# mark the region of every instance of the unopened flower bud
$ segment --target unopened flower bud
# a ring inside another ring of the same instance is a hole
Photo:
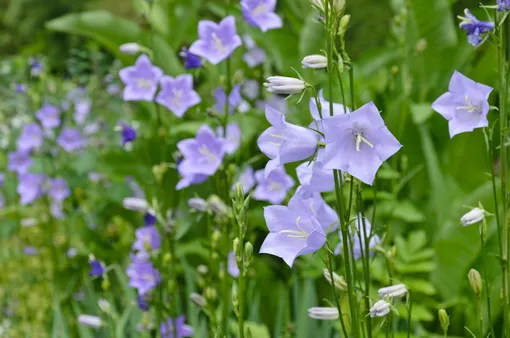
[[[100,328],[103,324],[101,318],[96,316],[88,315],[79,315],[78,318],[78,322],[83,325],[93,328]]]
[[[347,31],[350,20],[350,15],[347,14],[342,17],[340,21],[338,33],[340,36],[344,35],[346,32]]]
[[[216,243],[221,239],[221,232],[217,229],[213,231],[212,236],[212,241]]]
[[[125,209],[136,211],[147,212],[147,211],[149,207],[148,202],[144,199],[133,197],[129,197],[131,198],[124,198],[123,201],[123,205]]]
[[[102,289],[105,291],[109,290],[110,286],[110,284],[109,280],[105,278],[105,280],[104,278],[101,284]]]
[[[142,48],[138,43],[131,42],[133,43],[126,43],[119,46],[119,51],[124,54],[127,55],[135,55],[141,52]]]
[[[391,308],[391,307],[390,303],[389,303],[384,300],[378,300],[380,301],[376,302],[370,310],[370,317],[382,317],[389,313]]]
[[[190,299],[193,303],[199,307],[204,307],[206,303],[206,302],[205,298],[201,295],[197,293],[194,292],[190,294]]]
[[[161,164],[157,165],[154,165],[152,169],[153,174],[155,178],[158,183],[162,183],[163,179],[164,176],[168,169],[168,166],[165,164]]]
[[[427,47],[428,44],[426,39],[421,39],[417,42],[416,47],[416,51],[421,54],[422,53],[424,52]]]
[[[333,0],[331,3],[333,8],[332,8],[335,12],[336,13],[340,13],[338,12],[342,11],[345,6],[345,0]],[[329,0],[311,0],[312,4],[312,6],[316,7],[321,13],[324,13],[326,4],[324,3]]]
[[[311,55],[304,57],[302,61],[302,67],[305,68],[312,68],[314,69],[327,68],[328,64],[328,60],[325,56],[321,55]]]
[[[207,203],[204,199],[200,198],[191,198],[188,200],[188,204],[189,208],[190,208],[197,211],[204,212],[207,210]]]
[[[446,335],[448,331],[448,326],[449,328],[450,322],[449,317],[447,313],[444,309],[440,309],[438,312],[439,321],[444,334]]]
[[[217,196],[214,195],[209,198],[208,203],[212,211],[216,213],[217,215],[222,216],[226,216],[228,212],[228,209],[224,202]]]
[[[405,285],[403,284],[398,284],[391,286],[382,288],[378,290],[379,296],[381,298],[396,298],[403,297],[407,294],[407,289]]]
[[[238,292],[239,292],[237,283],[234,279],[234,281],[232,285],[231,297],[233,308],[236,314],[237,315],[238,315],[239,301],[239,296]]]
[[[111,309],[111,305],[107,300],[103,299],[99,299],[98,301],[98,305],[101,310],[106,313],[109,313]]]
[[[237,183],[236,186],[236,200],[238,203],[242,203],[244,200],[244,191],[243,186],[239,183]]]
[[[197,268],[197,272],[202,275],[206,275],[208,272],[208,267],[205,265],[199,265]]]
[[[335,320],[339,318],[339,313],[337,308],[331,307],[313,307],[308,309],[308,313],[309,317],[313,319],[324,320]]]
[[[215,301],[214,300],[216,299],[217,295],[217,293],[215,289],[211,287],[207,287],[205,290],[205,296],[207,300]]]
[[[239,238],[236,237],[233,242],[233,249],[236,259],[238,266],[241,264],[242,260],[241,243],[239,239]]]
[[[253,255],[253,246],[250,242],[246,242],[245,244],[244,251],[244,265],[245,271],[249,267],[252,261]]]
[[[480,296],[482,292],[482,281],[480,273],[476,270],[475,269],[471,269],[468,274],[468,279],[471,287],[473,291],[477,297],[481,297]]]
[[[295,78],[290,77],[276,76],[272,76],[267,78],[267,82],[263,84],[267,89],[267,91],[276,94],[284,94],[289,95],[296,94],[302,92],[305,88],[306,84],[303,80]]]
[[[340,290],[345,291],[346,291],[348,287],[347,283],[343,277],[333,272],[333,284],[332,282],[330,273],[328,269],[324,269],[323,272],[325,278],[328,282],[329,284],[334,285],[334,287]]]
[[[461,217],[461,221],[464,226],[470,225],[478,222],[484,219],[485,213],[486,212],[482,209],[477,207],[473,209]]]

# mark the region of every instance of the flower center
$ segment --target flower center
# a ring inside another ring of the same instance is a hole
[[[153,283],[157,282],[156,281],[156,279],[154,275],[149,273],[145,273],[142,278],[146,281]]]
[[[199,153],[206,157],[209,162],[213,162],[217,160],[217,156],[210,152],[208,148],[204,145],[200,145],[202,146],[198,148]]]
[[[279,147],[282,145],[283,141],[285,141],[285,137],[281,135],[277,134],[274,134],[270,133],[269,135],[274,138],[281,140],[283,140],[282,143],[281,143],[270,141],[268,143],[274,146]]]
[[[300,227],[299,223],[301,216],[298,216],[296,220],[296,224],[297,228],[301,231],[295,230],[283,230],[278,233],[283,234],[287,234],[287,237],[290,238],[306,238],[310,235]]]
[[[469,112],[470,113],[477,113],[477,114],[482,112],[482,105],[480,104],[476,105],[471,102],[468,95],[465,96],[466,105],[464,106],[459,106],[455,109],[460,110],[465,110]]]
[[[359,153],[360,149],[361,143],[365,143],[367,145],[372,148],[374,147],[373,144],[368,141],[363,135],[364,135],[364,131],[361,129],[358,128],[353,131],[353,135],[356,143],[356,149]]]
[[[153,81],[142,78],[135,78],[134,80],[136,84],[139,89],[143,89],[148,90],[146,89],[151,89],[153,85]]]
[[[222,41],[218,36],[217,34],[213,32],[211,35],[212,39],[213,39],[214,45],[216,48],[220,53],[221,54],[226,54],[227,52],[226,48],[224,46]]]
[[[266,3],[265,3],[258,5],[252,12],[252,16],[256,16],[262,14],[263,14],[269,11],[269,5]]]
[[[271,191],[275,191],[276,192],[282,190],[282,185],[279,183],[273,180],[267,180],[269,181],[269,185],[268,189]]]
[[[183,91],[180,89],[178,89],[172,88],[173,97],[172,100],[172,104],[177,107],[179,107],[181,103],[181,101],[183,97]]]

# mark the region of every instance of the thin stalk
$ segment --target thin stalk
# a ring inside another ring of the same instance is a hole
[[[412,301],[411,292],[412,291],[408,290],[408,300],[409,304],[408,313],[408,327],[407,338],[410,338],[411,334],[411,326],[412,308]]]
[[[366,267],[364,270],[365,286],[365,300],[367,309],[370,309],[369,297],[370,295],[370,254],[369,252],[370,248],[369,244],[370,240],[370,234],[367,233],[367,230],[365,218],[363,215],[362,198],[362,193],[360,188],[358,191],[359,196],[360,212],[362,226],[363,238],[363,242],[364,246],[360,246],[361,250],[365,251]],[[367,324],[368,337],[372,338],[372,329],[371,318],[369,315],[366,320]]]
[[[485,281],[485,288],[487,301],[487,305],[488,319],[490,327],[491,333],[491,337],[495,337],[495,333],[494,331],[491,313],[491,308],[490,289],[491,289],[487,271],[487,255],[485,241],[482,231],[480,233],[481,242],[482,260],[482,269],[483,277]]]
[[[332,261],[334,258],[328,246],[327,250],[328,254],[328,270],[330,277],[332,287],[336,305],[339,313],[339,318],[344,336],[344,337],[348,337],[348,336],[344,321],[341,306],[338,295],[337,294],[335,284],[334,282],[333,271]]]
[[[477,307],[479,318],[479,333],[480,337],[484,337],[483,332],[484,334],[483,327],[483,316],[482,301],[480,297],[477,297]]]

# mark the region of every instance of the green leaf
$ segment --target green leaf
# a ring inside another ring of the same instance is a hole
[[[411,104],[410,107],[412,117],[415,124],[419,125],[425,122],[432,116],[434,112],[431,107],[430,103],[418,103],[416,104]]]

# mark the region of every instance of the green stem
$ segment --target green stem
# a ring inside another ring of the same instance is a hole
[[[487,271],[487,256],[484,236],[482,230],[480,236],[481,240],[482,262],[482,269],[483,277],[485,281],[485,287],[487,302],[487,307],[488,319],[490,327],[491,333],[491,337],[495,337],[495,333],[494,331],[491,313],[491,309],[490,290],[491,289]]]
[[[412,301],[411,292],[412,291],[408,290],[408,300],[409,304],[408,313],[408,329],[407,338],[410,338],[411,334],[411,326],[412,308]]]
[[[477,297],[477,306],[479,318],[479,333],[481,338],[483,338],[484,337],[483,332],[483,317],[482,302],[480,297]]]
[[[367,309],[370,309],[370,304],[369,300],[370,294],[370,251],[369,253],[370,248],[369,244],[370,240],[370,234],[367,233],[367,230],[365,218],[363,215],[363,206],[362,193],[361,189],[358,189],[358,198],[360,207],[360,213],[362,225],[363,239],[364,248],[360,246],[365,252],[365,257],[364,257],[366,261],[364,265],[365,266],[364,270],[365,286],[365,304]],[[372,327],[371,318],[372,317],[368,316],[366,322],[367,327],[368,337],[372,338]]]
[[[328,253],[328,266],[327,266],[330,277],[332,287],[336,305],[339,313],[339,318],[344,336],[344,337],[348,337],[343,317],[341,306],[338,295],[337,294],[335,285],[334,281],[333,270],[332,262],[334,258],[329,247],[326,248],[326,249]]]

